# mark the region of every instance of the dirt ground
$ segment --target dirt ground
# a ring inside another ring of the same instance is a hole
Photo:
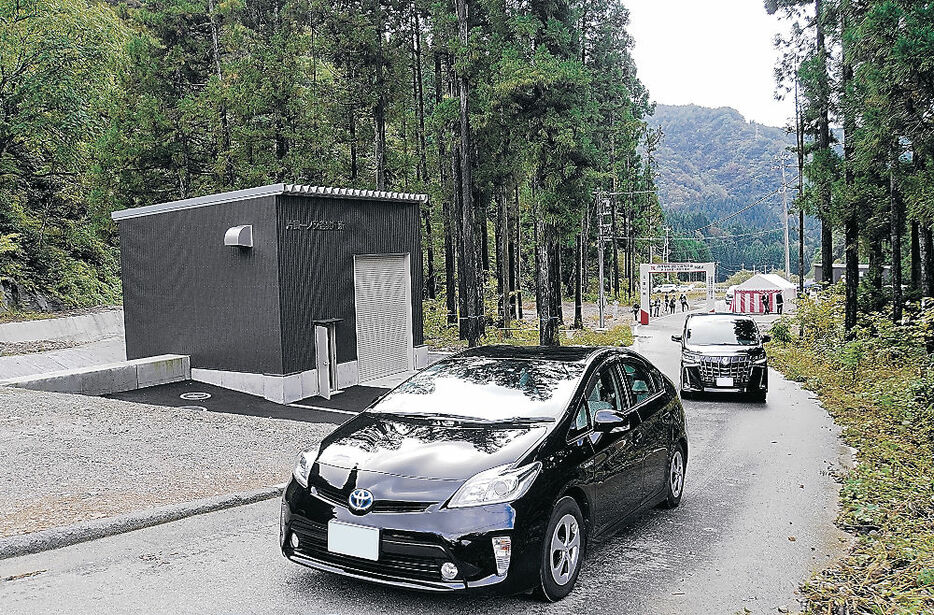
[[[179,503],[210,496],[257,489],[286,481],[298,452],[318,443],[334,426],[147,405],[101,398],[0,388],[0,538],[168,504]]]

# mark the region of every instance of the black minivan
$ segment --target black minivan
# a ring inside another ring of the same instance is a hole
[[[680,389],[682,396],[704,392],[732,392],[745,393],[755,400],[762,402],[766,400],[768,385],[768,364],[763,344],[769,341],[769,336],[761,334],[754,319],[748,316],[728,313],[691,314],[686,319],[682,335],[672,335],[672,340],[681,344]]]
[[[640,355],[623,349],[574,347],[538,348],[495,346],[468,350],[430,366],[396,388],[370,408],[341,425],[318,446],[301,454],[281,503],[280,547],[289,560],[317,569],[378,583],[427,591],[490,589],[511,593],[529,589],[550,602],[564,597],[573,589],[591,538],[616,532],[636,513],[655,506],[674,507],[681,501],[688,450],[684,411],[673,383]]]

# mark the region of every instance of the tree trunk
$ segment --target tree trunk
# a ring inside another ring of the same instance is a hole
[[[505,185],[501,185],[497,189],[496,199],[497,211],[497,222],[495,231],[497,251],[496,255],[498,290],[500,297],[500,310],[502,318],[502,325],[505,337],[509,337],[510,305],[510,284],[509,233],[509,218]]]
[[[843,42],[842,85],[844,99],[842,107],[843,113],[844,143],[844,172],[845,192],[848,202],[843,206],[847,213],[845,221],[845,313],[844,326],[846,334],[849,336],[857,324],[859,274],[859,234],[860,204],[853,196],[854,173],[853,166],[854,148],[852,144],[856,127],[853,108],[848,103],[849,94],[848,89],[853,76],[852,66],[845,34],[846,30],[846,19],[844,10],[841,24],[842,38]]]
[[[555,303],[555,276],[552,267],[554,263],[555,229],[553,224],[544,222],[541,216],[537,216],[535,223],[538,237],[536,251],[538,299],[537,303],[540,333],[540,345],[545,346],[555,346],[559,345],[558,334],[558,317],[553,310]]]
[[[897,143],[892,143],[891,148],[889,166],[889,193],[890,215],[891,255],[892,310],[893,321],[898,322],[902,317],[902,246],[903,204],[898,190],[897,179],[897,168],[898,162]]]
[[[582,312],[583,259],[584,245],[584,230],[585,218],[581,219],[581,229],[576,239],[575,260],[575,278],[574,291],[575,305],[573,329],[583,329]]]
[[[374,141],[376,165],[376,188],[381,191],[386,190],[387,184],[386,177],[387,173],[386,136],[386,96],[385,71],[383,49],[384,26],[382,13],[381,0],[374,0],[376,20],[377,52],[376,65],[376,102],[373,108],[375,136]]]
[[[816,43],[822,82],[820,94],[818,101],[818,152],[829,156],[830,144],[829,115],[829,92],[826,86],[828,80],[825,39],[823,19],[822,0],[815,0],[816,22]],[[831,219],[831,186],[829,180],[821,177],[818,188],[819,208],[819,213],[821,221],[821,247],[822,283],[826,286],[833,283],[833,231]]]
[[[617,198],[615,194],[610,199],[611,207],[611,230],[612,236],[611,241],[612,257],[613,279],[613,288],[614,298],[618,300],[619,296],[619,268],[618,253],[617,230],[617,214],[616,212]],[[614,193],[616,192],[616,181],[614,177],[613,187]]]
[[[910,226],[910,287],[912,291],[916,293],[920,292],[921,282],[920,238],[920,225],[916,220],[912,220]]]
[[[472,146],[469,119],[469,78],[463,71],[457,75],[459,99],[459,112],[460,142],[459,146],[461,227],[458,232],[464,246],[463,259],[458,270],[464,281],[465,302],[467,313],[461,315],[462,320],[466,320],[466,336],[469,347],[478,346],[482,328],[482,312],[477,312],[482,298],[479,293],[477,264],[476,223],[474,207],[471,156]],[[468,0],[456,0],[457,15],[461,45],[466,49],[469,43]]]
[[[805,242],[804,236],[805,224],[803,183],[804,179],[804,153],[805,139],[803,114],[799,103],[798,90],[798,81],[796,77],[795,84],[796,137],[797,151],[798,179],[798,221],[799,225],[798,234],[798,294],[804,296],[804,282],[806,273],[804,260]]]
[[[358,172],[359,168],[358,163],[357,145],[356,124],[356,120],[353,107],[351,106],[348,112],[348,123],[350,146],[350,182],[355,183],[358,177]]]
[[[521,320],[524,317],[523,312],[522,300],[521,255],[521,217],[519,191],[519,185],[515,186],[515,210],[516,214],[515,235],[515,295],[517,318]]]
[[[222,98],[219,113],[221,128],[221,141],[218,154],[223,157],[223,169],[220,179],[220,186],[229,187],[234,184],[234,173],[232,161],[230,156],[231,138],[228,116],[226,106],[226,101]],[[215,15],[214,0],[208,0],[207,4],[212,40],[212,53],[215,65],[215,69],[219,85],[223,84],[223,76],[220,56],[219,37],[219,28]]]
[[[921,234],[922,256],[921,260],[922,266],[922,295],[925,297],[934,297],[934,235],[929,225],[924,225],[921,230]]]
[[[454,234],[453,226],[452,196],[454,191],[449,182],[445,168],[447,157],[445,143],[447,139],[444,134],[445,127],[439,125],[437,132],[438,164],[439,179],[443,197],[442,204],[442,210],[444,242],[445,278],[445,287],[447,318],[447,324],[454,324],[458,322],[457,311]],[[434,58],[435,86],[435,98],[436,104],[441,104],[443,100],[442,63],[441,54],[436,52]]]

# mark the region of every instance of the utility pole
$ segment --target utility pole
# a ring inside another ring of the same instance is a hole
[[[666,226],[665,229],[664,255],[664,262],[670,262],[670,256],[669,239],[670,227]]]
[[[784,257],[785,275],[787,279],[790,279],[790,256],[789,231],[787,201],[786,156],[782,155],[781,161],[782,179],[782,185],[781,189],[783,213],[784,237]]]

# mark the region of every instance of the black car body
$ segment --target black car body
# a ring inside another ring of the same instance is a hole
[[[571,590],[588,539],[613,532],[637,511],[663,503],[673,507],[680,501],[687,451],[684,411],[673,383],[642,357],[626,350],[603,348],[529,348],[494,346],[465,351],[420,372],[326,437],[319,448],[301,459],[282,498],[280,543],[285,557],[301,564],[349,576],[413,589],[446,591],[485,587],[514,593],[539,586],[545,561],[550,562],[556,582],[544,588],[544,597],[557,600]],[[553,528],[555,512],[564,513],[550,535],[565,541],[565,547],[546,552],[545,533]],[[345,532],[360,534],[361,552],[354,545]]]
[[[682,335],[672,336],[672,340],[680,343],[682,348],[680,385],[681,395],[704,392],[731,392],[746,393],[757,399],[764,401],[767,394],[768,384],[768,364],[763,344],[769,340],[768,336],[761,335],[754,319],[748,316],[726,313],[692,314],[686,318]]]

